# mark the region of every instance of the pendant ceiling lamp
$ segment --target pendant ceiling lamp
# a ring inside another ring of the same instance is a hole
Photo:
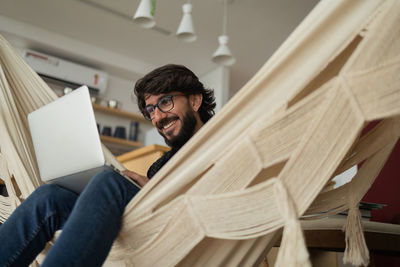
[[[191,13],[192,9],[192,6],[189,0],[188,3],[184,4],[182,7],[183,12],[183,16],[179,26],[176,34],[178,38],[186,42],[191,42],[196,41],[197,37],[194,30],[193,22]]]
[[[219,46],[212,56],[212,61],[217,64],[225,66],[230,66],[234,64],[236,60],[235,59],[230,50],[228,46],[229,37],[227,35],[227,0],[224,0],[223,5],[224,5],[223,20],[223,32],[221,36],[220,35],[218,39],[219,43]]]
[[[141,0],[141,1],[137,10],[134,16],[133,17],[134,21],[144,28],[150,28],[154,27],[156,23],[155,22],[154,16],[155,10],[155,0]]]

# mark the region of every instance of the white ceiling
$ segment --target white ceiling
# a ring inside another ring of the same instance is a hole
[[[185,43],[179,40],[174,36],[182,15],[181,5],[187,1],[181,0],[159,0],[156,4],[156,20],[158,28],[151,30],[143,29],[130,19],[139,4],[139,0],[0,0],[0,15],[101,48],[136,62],[144,62],[142,69],[134,68],[130,69],[126,66],[119,68],[111,68],[109,63],[104,61],[86,62],[75,54],[62,51],[57,51],[57,47],[48,48],[43,43],[24,41],[27,47],[49,53],[105,70],[114,75],[130,79],[135,79],[153,68],[169,63],[175,63],[184,64],[200,76],[218,67],[211,60],[211,56],[218,46],[217,39],[222,31],[222,0],[192,0],[195,29],[198,37],[194,43]],[[231,68],[231,91],[235,92],[246,83],[265,62],[316,4],[318,0],[231,0],[228,9],[228,33],[230,40],[229,46],[236,58],[236,63]],[[162,30],[173,33],[171,35],[164,34]]]

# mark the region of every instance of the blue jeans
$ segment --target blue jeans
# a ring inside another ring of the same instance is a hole
[[[119,231],[122,217],[125,207],[139,189],[114,171],[104,171],[94,176],[80,195],[55,185],[47,184],[38,188],[16,209],[4,224],[0,226],[0,266],[28,266],[43,249],[47,241],[51,240],[56,230],[63,229],[62,233],[48,253],[42,266],[100,266],[104,262]]]

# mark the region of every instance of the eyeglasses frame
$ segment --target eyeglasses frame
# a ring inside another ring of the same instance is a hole
[[[156,104],[154,105],[146,105],[144,111],[147,107],[152,106],[154,107],[154,113],[157,107],[162,113],[166,113],[174,109],[175,105],[173,98],[175,96],[185,96],[189,94],[179,93],[179,94],[175,94],[169,95],[168,94],[163,96],[158,99]],[[166,97],[170,97],[170,98],[172,102],[172,108],[166,111],[163,111],[159,106],[161,100]],[[144,118],[150,121],[152,121],[154,118],[155,117],[151,118],[149,113],[149,117],[146,117],[145,112],[146,111],[141,112],[143,113]]]

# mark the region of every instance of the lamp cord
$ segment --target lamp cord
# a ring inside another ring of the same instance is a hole
[[[224,0],[223,5],[224,3],[223,12],[223,35],[227,35],[227,0]]]

